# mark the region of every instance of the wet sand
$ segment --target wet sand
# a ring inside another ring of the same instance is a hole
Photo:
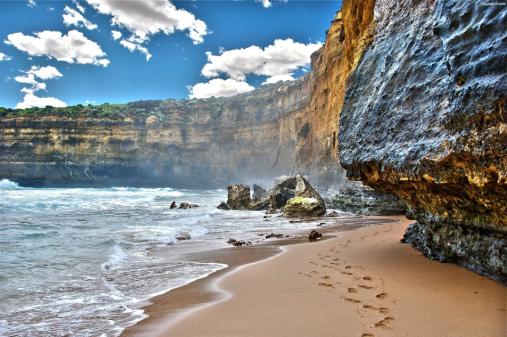
[[[237,261],[228,261],[231,267],[155,299],[146,310],[150,317],[124,332],[128,336],[361,336],[417,336],[506,337],[506,311],[507,291],[504,286],[454,265],[430,261],[407,245],[401,244],[400,240],[409,221],[401,217],[398,223],[371,226],[341,233],[338,237],[320,242],[283,246],[283,253],[273,256],[279,250],[275,247],[258,247],[238,248],[235,254],[223,254]],[[208,256],[210,260],[216,261],[218,256]],[[261,261],[245,265],[251,261]]]

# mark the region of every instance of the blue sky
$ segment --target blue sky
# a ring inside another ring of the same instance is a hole
[[[28,93],[36,98],[52,97],[68,105],[83,103],[123,103],[136,100],[218,96],[224,96],[251,90],[265,82],[274,82],[299,77],[307,68],[309,56],[324,40],[325,33],[341,3],[337,1],[272,1],[265,3],[250,1],[189,1],[145,0],[142,9],[132,9],[139,0],[123,2],[103,0],[55,1],[0,1],[0,107],[15,107]],[[86,24],[80,21],[65,24],[62,15],[71,12],[87,20]],[[41,32],[59,34],[60,39],[48,41],[36,35]],[[129,10],[135,10],[136,15],[146,10],[146,17],[129,17]],[[119,31],[123,37],[113,40],[112,31]],[[69,43],[71,33],[82,41]],[[123,41],[132,48],[139,48],[131,51],[119,42]],[[165,10],[167,15],[161,18],[157,14]],[[161,6],[154,11],[147,6]],[[26,104],[31,105],[33,100],[26,99]],[[84,39],[87,45],[80,47]],[[117,22],[112,25],[113,17]]]

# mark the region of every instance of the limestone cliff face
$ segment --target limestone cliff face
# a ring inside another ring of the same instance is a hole
[[[266,86],[250,93],[228,98],[217,98],[193,100],[136,102],[129,104],[128,110],[137,112],[105,117],[72,116],[8,117],[0,119],[0,176],[28,185],[124,185],[192,187],[222,187],[228,181],[271,177],[289,172],[294,168],[298,123],[301,118],[302,109],[308,102],[311,93],[309,81],[303,80]]]
[[[325,44],[312,58],[312,70],[308,76],[308,80],[312,83],[312,94],[309,102],[302,115],[301,127],[298,136],[296,159],[296,166],[315,180],[327,184],[343,179],[345,173],[338,161],[337,155],[338,139],[338,122],[344,99],[347,79],[356,66],[365,48],[371,40],[373,27],[373,16],[374,0],[350,0],[344,1],[341,11],[337,13],[327,33]]]
[[[507,7],[504,2],[488,3],[473,0],[447,1],[377,0],[374,13],[375,23],[374,37],[349,80],[340,120],[340,158],[350,177],[359,180],[376,189],[393,193],[406,200],[417,223],[407,234],[406,241],[411,242],[429,256],[445,260],[451,260],[507,283],[507,119],[506,106],[507,80]]]

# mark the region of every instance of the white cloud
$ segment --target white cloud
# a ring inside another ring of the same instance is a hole
[[[194,44],[198,44],[203,42],[204,36],[209,33],[205,22],[196,18],[193,14],[183,9],[178,9],[168,0],[132,0],[128,1],[108,0],[85,0],[99,12],[111,16],[112,25],[125,28],[132,34],[129,38],[121,41],[123,46],[128,45],[128,50],[136,50],[145,54],[149,60],[149,52],[142,44],[148,42],[151,36],[160,33],[168,35],[172,34],[176,31],[185,31]],[[137,44],[133,49],[131,44]]]
[[[111,31],[112,36],[114,40],[117,40],[121,38],[122,37],[122,33],[120,31],[116,31],[115,30]]]
[[[35,36],[25,35],[19,32],[8,35],[5,43],[13,46],[20,50],[25,52],[31,56],[46,56],[63,62],[85,64],[92,64],[106,67],[110,62],[101,48],[97,43],[88,39],[80,32],[76,30],[71,30],[65,35],[58,31],[45,31],[34,33]]]
[[[248,92],[254,90],[255,88],[244,81],[237,81],[233,79],[213,79],[206,83],[199,83],[189,88],[190,90],[190,98],[208,98],[213,96],[218,97],[224,96],[225,97],[231,96],[242,93]]]
[[[11,59],[11,57],[1,52],[0,53],[0,62],[3,61],[10,61]]]
[[[20,90],[23,92],[32,94],[40,90],[46,90],[46,85],[44,82],[40,82],[36,79],[47,80],[56,78],[64,76],[59,72],[59,70],[52,66],[38,67],[40,66],[33,66],[27,71],[23,71],[24,75],[16,76],[14,79],[16,82],[30,85],[30,87],[25,87]]]
[[[65,107],[68,105],[63,101],[53,97],[40,97],[36,96],[32,93],[26,93],[24,97],[22,102],[19,102],[16,106],[17,109],[24,109],[34,107],[44,107],[48,106],[59,107]]]
[[[141,45],[137,43],[129,41],[125,39],[124,39],[120,41],[120,44],[126,48],[130,51],[133,52],[137,50],[138,51],[145,55],[147,61],[151,59],[152,55],[151,54],[146,47],[144,47]]]
[[[191,98],[202,98],[214,96],[229,96],[250,91],[255,88],[246,82],[247,75],[265,76],[266,78],[263,84],[294,80],[294,72],[309,67],[311,60],[311,54],[321,47],[322,43],[312,43],[306,44],[295,42],[291,39],[276,39],[274,43],[264,48],[255,45],[245,48],[225,51],[221,48],[218,55],[207,52],[208,61],[200,72],[207,78],[212,78],[227,75],[229,79],[216,78],[204,83],[199,83],[189,88]]]
[[[83,14],[85,13],[85,9],[78,1],[74,0],[73,1],[73,2],[76,7],[79,11],[80,12]]]
[[[188,35],[195,44],[203,42],[203,36],[207,34],[207,27],[204,21],[195,18],[193,14],[185,10],[176,8],[172,3],[167,0],[134,0],[128,1],[106,0],[85,0],[102,14],[112,15],[112,24],[124,27],[138,37],[144,40],[149,39],[150,35],[160,33],[171,34],[177,31],[188,31]]]
[[[252,46],[245,48],[225,51],[218,55],[207,52],[208,62],[202,69],[202,74],[207,78],[217,77],[221,74],[225,74],[236,80],[244,80],[247,74],[252,74],[269,77],[265,83],[272,83],[277,79],[287,80],[292,79],[292,75],[296,70],[309,66],[311,59],[311,54],[321,47],[322,43],[312,43],[306,44],[295,42],[291,38],[283,40],[279,39],[275,40],[273,44],[263,48],[256,46]]]
[[[97,29],[99,27],[95,24],[94,24],[84,17],[78,10],[65,6],[64,9],[64,14],[62,15],[64,24],[67,26],[73,26],[80,27],[84,26],[86,29],[91,30]]]
[[[48,106],[62,107],[66,106],[66,103],[54,97],[39,97],[35,95],[35,92],[42,90],[46,90],[46,83],[37,81],[37,79],[45,80],[57,78],[64,76],[59,71],[59,70],[52,66],[38,67],[40,66],[32,66],[29,71],[24,71],[22,75],[14,77],[15,82],[31,85],[28,87],[22,87],[21,92],[25,94],[22,102],[19,102],[16,106],[16,108],[21,109],[36,107],[43,107]]]
[[[34,0],[27,0],[27,6],[31,8],[35,8],[33,7],[37,6],[37,2]]]
[[[33,93],[40,90],[46,90],[46,84],[42,82],[38,82],[33,74],[24,74],[26,75],[16,76],[14,79],[16,82],[26,84],[28,84],[32,87],[23,87],[21,91],[25,93]]]
[[[30,70],[26,72],[28,73],[26,74],[32,74],[37,77],[43,80],[51,79],[61,77],[63,76],[59,71],[58,69],[52,66],[46,66],[42,67],[36,66],[32,66]]]
[[[280,81],[290,81],[294,80],[293,76],[290,74],[284,74],[280,75],[275,75],[270,77],[266,79],[263,83],[264,84],[276,83]]]

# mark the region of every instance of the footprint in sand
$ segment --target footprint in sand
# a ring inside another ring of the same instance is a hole
[[[348,292],[351,293],[357,293],[357,289],[353,288],[348,288]]]
[[[316,262],[312,261],[309,262],[309,263],[314,265],[318,265]]]
[[[371,281],[372,279],[373,278],[369,276],[365,276],[364,275],[363,280]]]
[[[346,275],[353,275],[353,273],[343,271],[339,271],[343,274]]]
[[[364,333],[360,336],[363,337],[375,337],[374,334],[368,333]]]
[[[341,259],[339,258],[335,258],[331,261],[338,261]]]
[[[361,284],[357,286],[364,289],[373,289],[373,287],[371,286],[364,285]]]
[[[377,298],[382,299],[386,298],[388,294],[384,292],[381,293],[376,295]]]
[[[356,303],[360,303],[361,301],[359,300],[347,297],[345,298],[344,299],[344,300],[349,302]]]
[[[371,310],[377,310],[377,308],[371,305],[363,305],[363,308]]]
[[[346,267],[345,265],[345,269],[350,269],[353,267],[351,265],[347,265]]]
[[[390,321],[394,320],[394,317],[389,316],[387,317],[386,317],[380,321],[376,323],[375,322],[375,327],[379,327],[384,328],[391,329],[388,325]]]
[[[332,284],[323,282],[318,283],[319,286],[328,287],[334,288],[334,286]]]
[[[318,272],[314,270],[312,270],[311,273],[314,274],[318,274]]]
[[[327,279],[325,280],[330,279],[330,276],[326,275],[325,275],[320,278],[325,279]]]
[[[380,313],[385,314],[389,313],[389,309],[385,307],[380,307],[378,310]]]

